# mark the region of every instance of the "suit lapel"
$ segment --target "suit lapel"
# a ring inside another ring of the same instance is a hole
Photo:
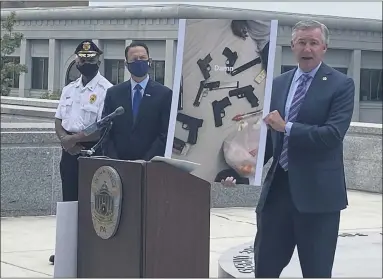
[[[151,89],[153,85],[151,79],[149,79],[147,85],[143,94],[143,97],[140,103],[140,104],[137,116],[133,126],[133,129],[137,126],[142,118],[145,114],[145,113],[150,107],[150,106],[153,96],[151,96]]]
[[[120,100],[121,98],[121,104],[125,110],[126,117],[129,124],[129,127],[132,127],[133,123],[132,101],[131,86],[130,79],[129,81],[124,82],[124,86],[122,92],[121,90],[121,95]]]

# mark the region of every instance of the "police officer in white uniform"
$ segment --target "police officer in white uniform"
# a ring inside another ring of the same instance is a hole
[[[107,89],[113,85],[99,73],[100,62],[99,57],[103,53],[91,40],[85,40],[79,44],[75,51],[76,57],[75,62],[77,68],[81,74],[80,77],[63,88],[58,107],[55,116],[55,130],[57,135],[61,142],[62,148],[62,154],[60,164],[60,172],[61,176],[63,201],[78,201],[78,158],[81,150],[85,149],[89,149],[95,145],[100,135],[96,133],[86,136],[81,132],[86,127],[101,119],[102,112]],[[54,256],[51,256],[50,261],[54,263]],[[100,151],[96,151],[95,155],[100,155]]]

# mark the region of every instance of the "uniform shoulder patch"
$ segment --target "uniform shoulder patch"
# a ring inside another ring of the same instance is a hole
[[[113,85],[109,80],[104,77],[101,79],[100,80],[99,84],[105,89],[107,89],[113,86]]]

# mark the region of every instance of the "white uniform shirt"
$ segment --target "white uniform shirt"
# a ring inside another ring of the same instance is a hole
[[[101,119],[107,89],[113,86],[110,82],[99,73],[86,85],[83,86],[81,77],[67,85],[63,89],[55,117],[62,120],[62,126],[66,131],[75,133],[80,131],[91,124],[92,124]]]

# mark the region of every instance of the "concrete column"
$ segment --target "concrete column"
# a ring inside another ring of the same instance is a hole
[[[125,81],[129,80],[131,76],[128,70],[125,68],[124,75],[124,81]],[[132,40],[125,40],[125,47],[126,47],[132,43]],[[125,57],[124,58],[125,60]]]
[[[165,74],[164,85],[171,89],[172,89],[173,84],[174,72],[174,63],[175,59],[174,55],[175,47],[175,41],[173,40],[166,40],[165,55]]]
[[[360,82],[361,60],[361,50],[354,50],[351,56],[350,65],[348,69],[348,76],[352,77],[354,81],[355,85],[354,110],[352,120],[354,122],[359,122],[360,116]]]
[[[282,46],[280,45],[276,45],[275,59],[274,64],[274,77],[275,77],[281,74],[282,58]]]
[[[61,68],[60,61],[61,48],[60,41],[59,41],[55,39],[49,39],[49,50],[48,71],[48,91],[53,92],[60,89],[61,85],[60,84],[60,75],[62,74],[66,74],[60,72]]]
[[[105,69],[104,58],[104,54],[100,56],[100,63],[101,61],[99,72],[100,70],[100,74],[103,75],[105,74]],[[103,40],[95,39],[92,40],[94,44],[96,44],[99,49],[104,52],[104,44]]]
[[[31,46],[31,44],[30,40],[26,39],[22,39],[20,47],[20,64],[25,65],[27,66],[28,72],[26,73],[21,73],[19,79],[19,97],[29,97],[30,95],[31,84],[32,68]]]

